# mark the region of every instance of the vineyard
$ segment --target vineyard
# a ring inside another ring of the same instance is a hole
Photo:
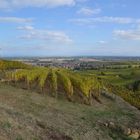
[[[15,61],[1,60],[0,61],[0,70],[4,71],[5,70],[19,69],[21,69],[30,68],[31,66],[24,64],[21,62]]]
[[[54,138],[54,140],[65,139],[69,140],[80,139],[87,139],[92,140],[98,133],[99,139],[111,140],[114,139],[129,139],[129,136],[125,133],[128,128],[132,131],[133,136],[133,130],[140,130],[139,110],[138,110],[130,105],[131,104],[140,110],[139,86],[140,88],[139,73],[139,69],[133,69],[114,71],[105,70],[103,71],[96,70],[92,71],[81,71],[50,67],[45,67],[29,66],[20,62],[12,61],[0,61],[0,112],[0,139],[11,139],[11,138],[24,140],[23,139],[31,140],[29,139],[50,139]],[[124,100],[130,103],[130,104],[126,103]],[[83,132],[86,132],[86,136]]]
[[[97,70],[83,71],[79,72],[83,75],[90,76],[96,76],[101,79],[104,84],[104,88],[105,86],[108,92],[108,93],[112,93],[118,96],[119,96],[132,105],[140,109],[140,69],[136,67],[137,68],[133,68],[129,67],[131,68],[124,68],[117,70],[119,69],[105,69]]]
[[[34,67],[36,68],[28,69],[24,69],[7,72],[6,75],[7,80],[16,85],[20,84],[22,87],[25,86],[25,88],[30,89],[35,89],[39,91],[40,93],[52,95],[52,96],[57,97],[61,96],[63,93],[67,99],[71,101],[78,101],[87,104],[91,104],[92,100],[92,99],[96,99],[98,102],[102,86],[101,82],[95,77],[87,77],[80,75],[80,74],[73,71],[57,68],[46,68]]]
[[[119,86],[115,86],[111,85],[110,92],[112,92],[117,95],[121,97],[126,101],[130,103],[132,105],[138,108],[139,110],[140,108],[140,98],[139,94],[137,94],[132,91],[127,89],[127,88]]]
[[[109,93],[109,97],[114,95],[110,94],[111,93],[113,93],[121,97],[128,102],[134,106],[138,108],[140,108],[139,87],[139,81],[137,77],[139,77],[139,70],[137,69],[129,69],[124,71],[123,69],[116,73],[116,70],[112,71],[106,70],[102,72],[103,71],[84,71],[84,72],[68,70],[69,69],[57,68],[53,68],[45,67],[47,68],[39,67],[35,67],[29,66],[20,62],[12,61],[8,61],[2,60],[1,59],[0,64],[1,76],[0,74],[1,79],[6,79],[3,81],[7,81],[10,84],[17,87],[34,91],[36,91],[44,95],[50,95],[56,98],[67,98],[69,101],[83,103],[88,104],[92,104],[94,100],[101,102],[100,94],[103,92]]]

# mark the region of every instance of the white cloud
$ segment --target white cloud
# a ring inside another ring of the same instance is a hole
[[[88,16],[95,14],[97,14],[101,12],[101,9],[97,8],[98,9],[93,9],[86,7],[85,8],[81,8],[78,12],[77,10],[77,13],[80,14]]]
[[[35,29],[34,27],[30,26],[27,26],[23,27],[19,27],[16,29],[20,30],[25,31],[25,34],[21,36],[19,37],[23,39],[33,40],[31,39],[40,40],[52,42],[66,43],[70,43],[74,42],[72,40],[68,35],[61,31],[44,30],[42,29]]]
[[[70,6],[75,4],[75,1],[73,0],[31,0],[33,1],[25,0],[20,1],[22,0],[11,0],[13,1],[13,5],[17,7],[29,7],[27,6],[33,7],[31,6],[36,7],[51,7],[64,6],[65,5]]]
[[[136,30],[115,30],[113,33],[114,35],[120,38],[130,40],[140,40],[140,30],[138,29]]]
[[[80,25],[93,25],[97,23],[111,23],[124,24],[139,23],[140,21],[140,19],[135,19],[127,17],[111,17],[106,16],[102,17],[90,18],[84,18],[72,19],[69,21]]]
[[[73,6],[78,2],[83,2],[83,0],[0,0],[0,9],[12,9],[17,8],[32,7],[51,7],[66,6]]]
[[[109,42],[102,40],[101,40],[96,43],[103,45],[105,45]]]
[[[0,22],[11,23],[25,23],[32,22],[33,19],[28,18],[24,18],[12,17],[0,17]]]
[[[30,30],[34,30],[34,27],[32,26],[20,26],[16,28],[19,30],[28,30],[26,31]]]

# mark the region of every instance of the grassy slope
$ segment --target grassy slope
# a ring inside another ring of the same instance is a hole
[[[124,136],[117,132],[111,131],[108,127],[108,129],[99,123],[102,122],[111,121],[123,126],[134,127],[140,126],[140,118],[139,120],[140,113],[138,110],[132,107],[120,99],[115,102],[106,98],[102,97],[103,104],[95,103],[95,106],[89,106],[78,104],[71,103],[64,100],[57,100],[51,97],[47,96],[39,95],[39,94],[20,89],[15,88],[7,85],[1,84],[0,87],[0,139],[5,140],[52,140],[68,140],[72,139],[77,140],[98,140],[96,139],[103,140],[110,140],[114,139],[121,140],[127,140],[127,137]]]

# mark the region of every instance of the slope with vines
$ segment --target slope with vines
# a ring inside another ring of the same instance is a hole
[[[34,67],[36,68],[29,69],[25,69],[13,71],[6,73],[6,75],[7,79],[15,83],[21,82],[25,84],[28,89],[31,89],[34,82],[37,86],[39,88],[41,92],[51,93],[51,95],[56,97],[60,95],[58,94],[64,93],[65,97],[68,97],[66,98],[73,101],[77,101],[78,98],[81,103],[81,101],[87,104],[91,103],[91,101],[93,98],[98,99],[100,94],[100,91],[102,87],[100,82],[96,77],[92,78],[83,76],[73,71],[63,69],[53,68],[44,68]]]

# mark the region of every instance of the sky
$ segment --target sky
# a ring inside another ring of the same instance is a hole
[[[13,57],[20,56],[140,56],[140,0],[0,0],[0,57],[13,56]]]

